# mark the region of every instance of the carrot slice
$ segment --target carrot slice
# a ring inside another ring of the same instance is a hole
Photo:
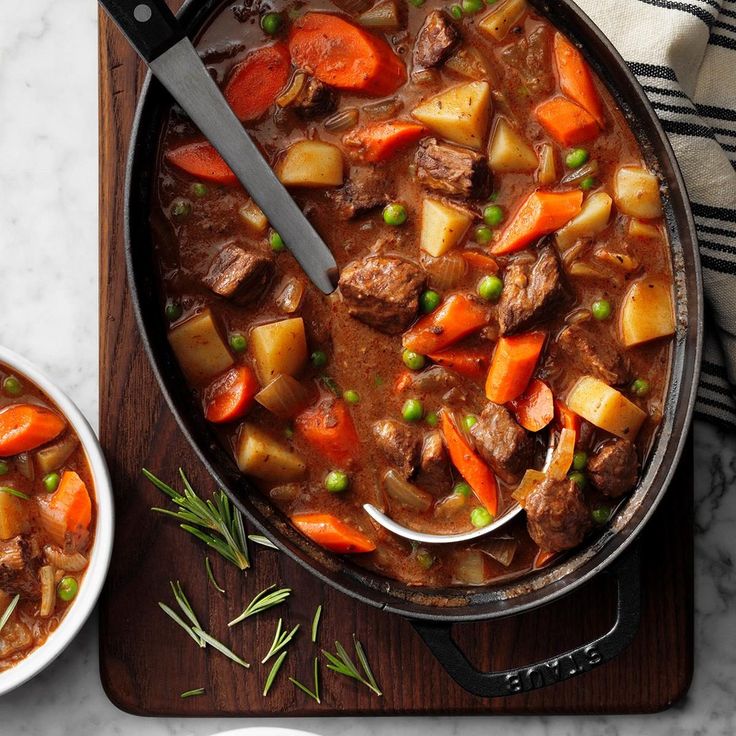
[[[279,43],[260,48],[247,55],[244,60],[234,67],[224,88],[224,96],[237,117],[244,122],[252,121],[262,116],[274,103],[281,90],[285,87],[289,79],[291,68],[289,52],[284,44]]]
[[[523,394],[511,402],[511,407],[520,425],[532,432],[538,432],[552,421],[555,411],[552,391],[548,385],[539,379],[533,379]]]
[[[165,157],[170,164],[198,179],[225,185],[236,185],[238,181],[234,173],[211,144],[205,141],[200,141],[187,144],[166,152]]]
[[[554,38],[554,53],[560,88],[565,95],[585,109],[595,120],[602,129],[605,125],[605,118],[600,97],[596,89],[592,74],[580,51],[571,44],[559,31]]]
[[[462,258],[472,267],[490,274],[494,274],[498,272],[499,268],[496,260],[490,256],[475,250],[463,250],[459,251]]]
[[[540,356],[546,337],[543,332],[533,332],[517,335],[502,337],[498,340],[487,376],[485,388],[487,398],[497,404],[504,404],[515,399],[523,393],[528,385]]]
[[[355,158],[368,163],[376,163],[384,161],[390,158],[401,150],[410,146],[422,138],[426,132],[426,128],[422,125],[408,121],[394,120],[371,125],[352,132],[343,137],[343,144],[355,149],[352,154]]]
[[[32,450],[50,441],[59,435],[66,428],[66,422],[60,415],[48,408],[32,404],[14,404],[0,411],[0,457],[7,457]]]
[[[551,137],[562,145],[570,146],[592,141],[598,134],[600,129],[594,117],[579,105],[563,97],[556,97],[539,104],[535,110],[535,115],[538,121]]]
[[[216,379],[205,391],[204,398],[206,419],[214,423],[231,422],[244,416],[253,404],[254,398],[260,387],[254,372],[248,365],[241,365],[231,369]]]
[[[92,502],[85,483],[75,471],[65,471],[62,475],[58,488],[48,500],[39,502],[39,513],[44,527],[53,541],[62,547],[70,535],[75,540],[85,539],[88,533],[92,515]]]
[[[330,397],[320,401],[317,405],[306,410],[295,419],[296,432],[328,459],[341,466],[348,465],[357,455],[359,448],[359,439],[349,409],[344,401]]]
[[[538,569],[547,566],[559,553],[555,551],[547,551],[540,548],[538,551],[533,564],[533,569]]]
[[[363,534],[331,514],[315,513],[292,515],[291,521],[300,532],[321,546],[333,552],[341,554],[350,553],[362,553],[374,551],[376,547],[375,543]]]
[[[446,299],[438,309],[422,318],[404,334],[403,345],[406,349],[426,355],[437,353],[466,336],[480,329],[488,323],[489,315],[484,305],[464,294],[455,294]]]
[[[295,22],[289,37],[289,50],[295,65],[308,71],[323,82],[337,88],[377,96],[389,95],[396,91],[407,80],[406,67],[386,41],[336,15],[327,13],[309,12]]]
[[[440,415],[441,429],[452,463],[470,486],[476,496],[489,513],[495,517],[498,510],[498,488],[495,476],[491,470],[467,443],[462,435],[457,429],[446,411],[442,411]]]
[[[443,366],[471,379],[482,380],[487,372],[490,360],[489,350],[481,348],[460,348],[445,350],[441,352],[431,354],[427,356],[436,364]]]
[[[570,429],[576,433],[576,437],[580,437],[581,418],[567,407],[565,403],[560,400],[555,400],[555,409],[557,422],[562,429]]]
[[[583,192],[579,190],[564,192],[548,192],[539,190],[530,194],[515,213],[508,225],[492,248],[492,252],[497,255],[510,253],[520,250],[535,240],[559,229],[579,213],[582,207]]]

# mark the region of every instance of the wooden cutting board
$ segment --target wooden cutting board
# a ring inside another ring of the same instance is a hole
[[[216,579],[228,590],[224,598],[207,582],[203,546],[180,531],[175,522],[148,510],[164,500],[140,475],[145,466],[164,479],[174,480],[178,466],[185,468],[195,486],[209,494],[213,484],[180,433],[158,389],[137,332],[126,285],[123,212],[125,161],[135,104],[144,74],[134,55],[105,15],[100,16],[100,434],[113,478],[116,500],[116,541],[110,573],[101,604],[100,661],[102,682],[110,699],[123,710],[140,715],[234,716],[613,713],[650,712],[666,708],[688,691],[693,665],[693,486],[692,447],[688,447],[671,489],[641,538],[643,606],[640,629],[632,645],[616,659],[585,674],[532,693],[487,701],[466,693],[449,678],[405,620],[360,604],[320,583],[283,554],[261,548],[253,549],[253,569],[244,575],[211,554]],[[608,630],[614,618],[614,597],[611,582],[604,576],[549,607],[508,620],[455,626],[455,637],[477,666],[498,669],[519,666],[565,651]],[[291,650],[268,699],[260,696],[267,668],[257,664],[269,646],[278,616],[307,630],[317,604],[325,604],[319,642],[330,649],[335,639],[349,645],[354,631],[364,645],[384,694],[381,698],[323,668],[323,701],[320,706],[290,685],[287,674],[310,683],[312,658],[318,651],[305,630]],[[157,600],[171,602],[169,580],[179,579],[205,626],[255,664],[246,671],[213,651],[200,649],[158,609]],[[226,624],[256,592],[273,583],[284,583],[295,591],[288,609],[270,611],[228,632]],[[180,692],[201,686],[207,690],[203,696],[181,700]]]

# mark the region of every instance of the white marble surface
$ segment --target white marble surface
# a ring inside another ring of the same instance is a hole
[[[0,341],[38,363],[70,393],[95,424],[97,409],[97,173],[96,4],[91,0],[29,0],[23,3],[2,0],[0,16],[0,275]],[[696,664],[693,685],[685,700],[664,714],[648,717],[589,718],[353,719],[290,721],[284,723],[327,735],[356,736],[365,734],[422,733],[426,736],[461,733],[469,735],[493,732],[534,736],[545,734],[640,734],[644,736],[736,733],[736,465],[736,441],[705,425],[696,426],[697,509],[696,552]],[[97,634],[95,621],[89,623],[75,645],[40,678],[0,700],[0,735],[26,734],[36,736],[79,736],[208,734],[254,722],[225,720],[141,719],[121,713],[107,700],[101,688],[97,669]]]

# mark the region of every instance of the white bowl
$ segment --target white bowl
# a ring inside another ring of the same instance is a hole
[[[82,413],[65,393],[51,382],[47,377],[25,359],[0,345],[0,363],[7,365],[22,378],[26,377],[48,396],[70,423],[84,448],[93,479],[97,507],[95,536],[88,567],[80,585],[78,596],[69,608],[57,629],[51,633],[44,644],[33,651],[16,665],[0,673],[0,696],[27,682],[54,661],[74,639],[91,613],[102,589],[110,562],[113,540],[113,499],[111,482],[105,459],[99,441]]]

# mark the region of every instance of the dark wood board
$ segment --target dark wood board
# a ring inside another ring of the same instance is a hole
[[[196,487],[210,491],[213,484],[183,438],[158,389],[138,335],[126,286],[123,212],[125,160],[135,103],[144,74],[134,55],[105,16],[100,16],[100,434],[113,478],[116,500],[116,539],[111,569],[101,604],[100,662],[102,682],[110,699],[123,710],[140,715],[242,716],[613,713],[650,712],[664,709],[687,693],[693,668],[693,474],[691,445],[663,504],[642,535],[643,603],[641,627],[632,645],[615,660],[581,676],[526,695],[486,700],[467,694],[447,676],[405,620],[362,605],[321,584],[283,554],[261,548],[253,549],[254,568],[244,576],[211,554],[216,577],[228,592],[224,599],[207,583],[203,546],[180,531],[174,521],[148,511],[163,499],[140,475],[145,465],[164,479],[174,479],[178,466],[185,467]],[[322,668],[324,699],[320,706],[292,687],[286,674],[309,682],[312,658],[317,652],[305,631],[291,651],[268,699],[260,695],[266,668],[255,663],[248,672],[211,651],[203,652],[156,607],[157,600],[171,601],[168,580],[180,579],[202,621],[254,663],[268,649],[279,614],[307,629],[316,605],[325,604],[320,643],[328,646],[336,639],[348,644],[353,631],[364,644],[385,695],[380,698]],[[604,576],[549,607],[508,620],[456,626],[454,634],[477,665],[499,669],[524,665],[567,649],[606,631],[612,622],[615,608],[612,587]],[[254,593],[275,582],[287,584],[296,591],[287,610],[271,611],[228,632],[226,623]],[[179,692],[204,685],[207,695],[181,701]]]

